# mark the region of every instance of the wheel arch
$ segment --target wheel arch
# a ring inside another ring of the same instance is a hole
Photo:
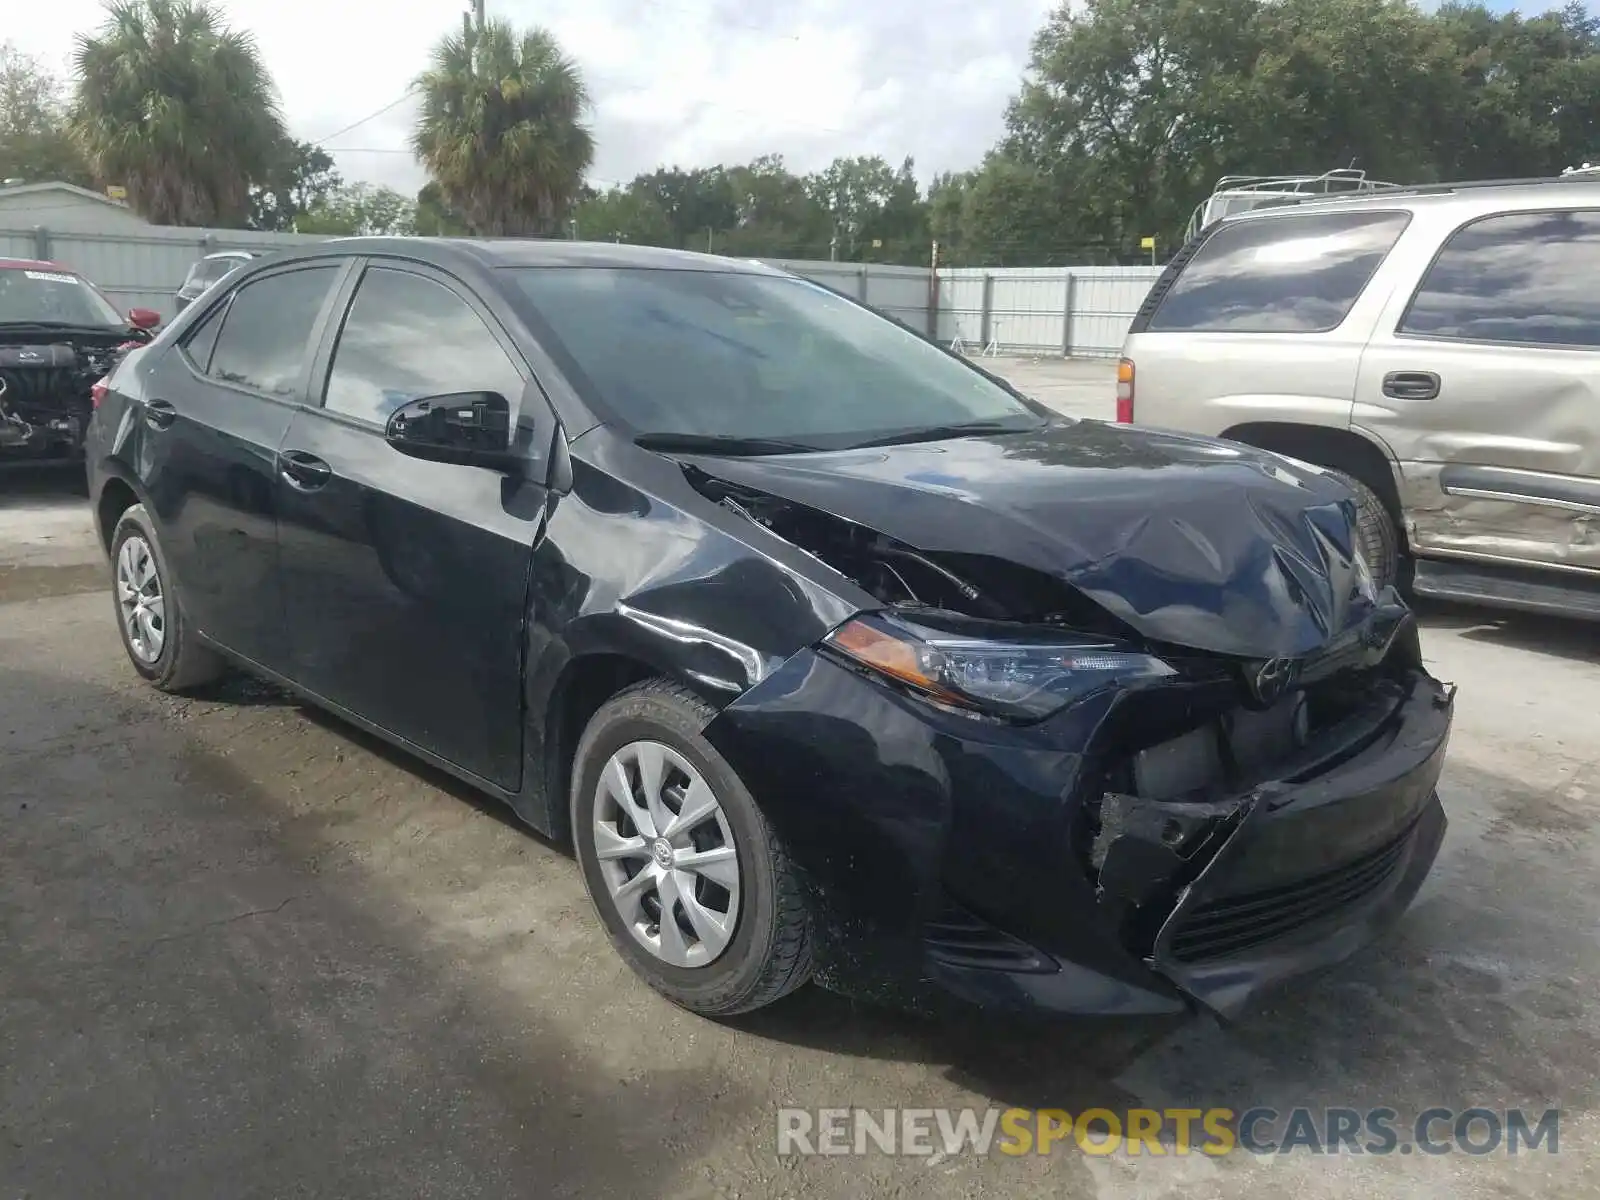
[[[1372,440],[1353,430],[1285,422],[1247,422],[1232,426],[1219,436],[1351,475],[1371,488],[1383,501],[1403,541],[1405,527],[1394,463],[1388,452]]]

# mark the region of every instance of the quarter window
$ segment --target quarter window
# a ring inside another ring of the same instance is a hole
[[[1153,331],[1207,331],[1244,333],[1317,332],[1332,330],[1341,323],[1407,225],[1410,214],[1393,211],[1353,211],[1243,220],[1221,227],[1204,242],[1162,300],[1147,328]]]
[[[524,385],[521,374],[480,317],[463,299],[441,284],[412,273],[375,267],[365,273],[340,335],[326,389],[325,408],[381,425],[399,405],[420,397],[468,391],[496,391],[515,406]]]
[[[188,334],[183,343],[184,352],[199,371],[207,372],[228,305],[224,302],[219,304]]]
[[[337,266],[329,265],[289,271],[247,283],[233,296],[206,373],[219,380],[254,388],[272,395],[291,396],[297,390],[310,350],[310,339],[326,296],[336,276]]]
[[[1433,337],[1490,342],[1600,348],[1600,211],[1556,211],[1508,214],[1479,219],[1460,228],[1447,241],[1428,272],[1401,323],[1399,332]]]

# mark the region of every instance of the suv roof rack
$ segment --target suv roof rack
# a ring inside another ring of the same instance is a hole
[[[1377,196],[1423,196],[1483,188],[1500,188],[1600,182],[1600,164],[1585,163],[1578,167],[1565,168],[1560,175],[1479,180],[1447,181],[1408,185],[1368,179],[1362,170],[1338,169],[1318,175],[1260,176],[1225,176],[1219,180],[1210,197],[1197,208],[1190,221],[1188,237],[1233,212],[1317,202],[1371,198]]]

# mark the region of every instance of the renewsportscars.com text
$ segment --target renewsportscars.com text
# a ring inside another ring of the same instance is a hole
[[[871,1109],[849,1108],[780,1108],[777,1117],[778,1155],[863,1155],[950,1156],[961,1154],[1045,1155],[1070,1148],[1092,1155],[1225,1155],[1241,1151],[1261,1155],[1304,1154],[1490,1154],[1559,1153],[1560,1110],[1431,1107],[1407,1116],[1392,1108],[1300,1107],[1285,1110],[1258,1108],[1087,1109],[1075,1114],[1060,1109],[936,1108]]]

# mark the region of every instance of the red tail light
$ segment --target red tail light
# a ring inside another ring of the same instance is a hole
[[[97,409],[107,395],[108,389],[106,379],[102,378],[91,386],[90,392],[93,408]]]
[[[1117,371],[1116,417],[1117,423],[1132,423],[1134,419],[1135,377],[1135,369],[1132,360],[1124,358],[1119,360]]]

